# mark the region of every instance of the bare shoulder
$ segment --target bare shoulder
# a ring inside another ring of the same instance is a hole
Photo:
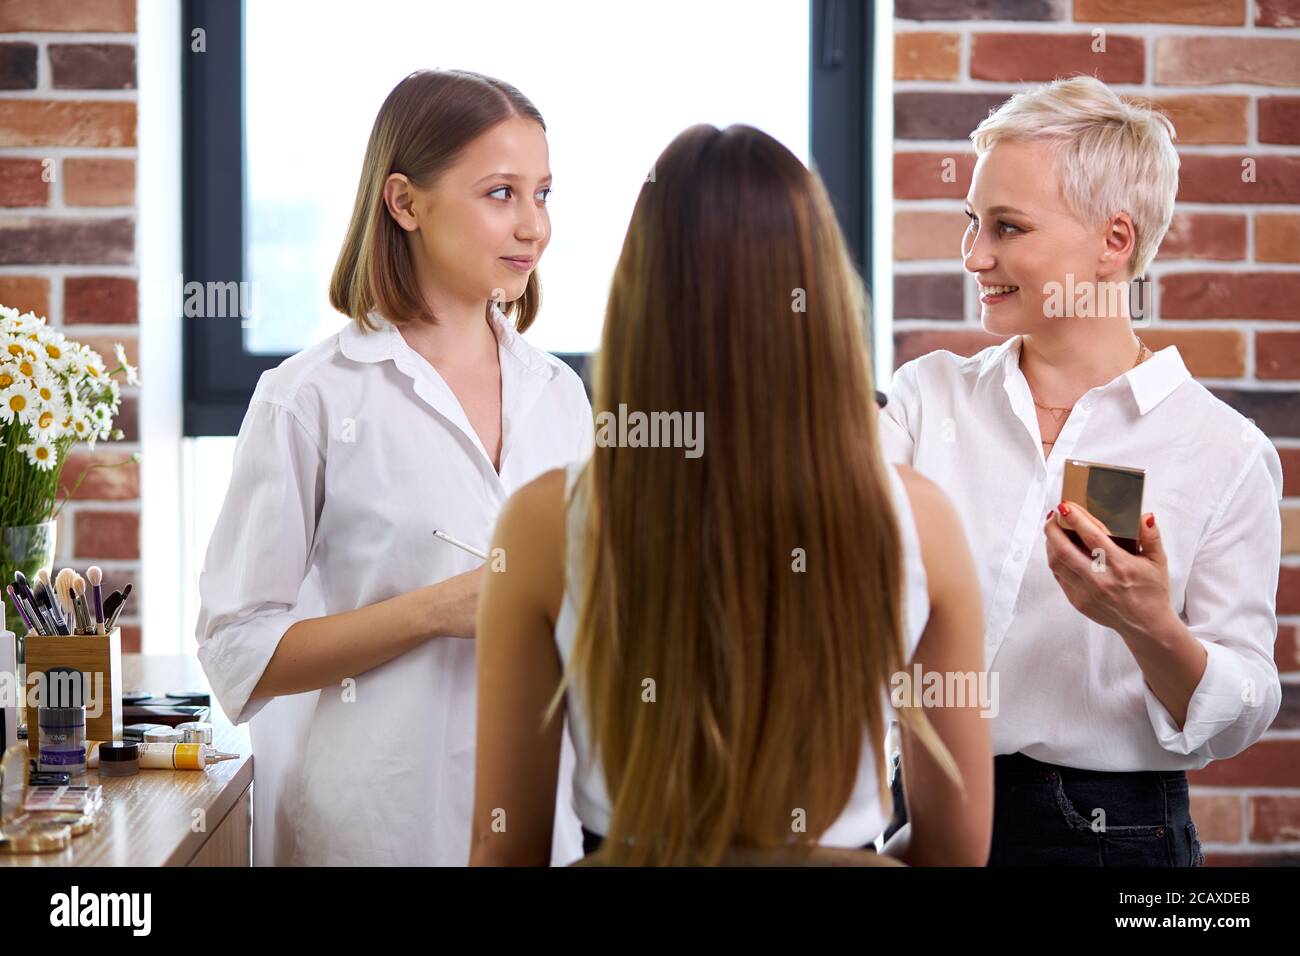
[[[504,522],[508,517],[515,522],[544,520],[548,517],[553,517],[550,512],[562,510],[564,493],[565,473],[563,468],[555,468],[544,472],[534,479],[522,486],[511,495],[503,509],[500,520]]]
[[[489,567],[495,571],[505,570],[522,572],[503,576],[526,590],[550,612],[558,608],[563,589],[564,573],[563,553],[564,549],[565,471],[558,468],[543,473],[514,492],[502,508],[493,538],[493,552],[489,559]]]
[[[896,468],[908,496],[925,566],[932,600],[947,591],[952,569],[962,566],[956,559],[964,549],[965,541],[961,519],[950,499],[940,486],[910,466],[902,464],[888,466]]]

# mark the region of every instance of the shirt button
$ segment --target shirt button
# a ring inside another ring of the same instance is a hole
[[[1014,560],[1018,562],[1022,560],[1023,556],[1023,550],[1017,549],[1013,555]]]

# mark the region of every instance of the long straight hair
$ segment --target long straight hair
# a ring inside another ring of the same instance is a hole
[[[886,800],[884,704],[891,675],[903,669],[901,540],[877,433],[874,393],[863,332],[865,298],[822,184],[787,148],[755,128],[700,126],[685,130],[662,154],[640,192],[613,279],[595,378],[595,411],[703,412],[704,452],[694,459],[672,447],[620,447],[599,443],[574,490],[588,501],[587,536],[568,545],[582,549],[586,571],[575,650],[552,708],[570,685],[583,695],[613,808],[604,848],[613,863],[717,864],[729,847],[812,846],[843,810],[855,786],[865,735],[872,743],[881,799]],[[954,776],[957,768],[922,712],[899,711]]]
[[[349,227],[333,272],[328,296],[332,307],[353,319],[363,330],[376,328],[368,314],[374,309],[396,324],[434,320],[420,290],[403,229],[391,218],[383,198],[384,185],[391,173],[402,173],[416,185],[428,188],[447,167],[453,164],[470,142],[495,125],[514,116],[528,117],[546,129],[543,117],[529,99],[508,83],[475,72],[455,70],[421,70],[410,74],[391,91],[378,112],[368,142]],[[523,296],[501,307],[521,333],[533,323],[540,305],[540,286],[535,269],[529,276]]]

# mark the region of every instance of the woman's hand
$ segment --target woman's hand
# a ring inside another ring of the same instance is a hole
[[[1140,524],[1140,554],[1132,555],[1117,546],[1104,531],[1101,525],[1083,506],[1064,500],[1058,507],[1063,524],[1078,534],[1091,554],[1084,554],[1057,523],[1055,512],[1049,513],[1045,529],[1048,565],[1070,603],[1088,618],[1125,636],[1150,634],[1156,624],[1165,624],[1172,613],[1169,591],[1167,559],[1152,514],[1143,515]]]
[[[434,636],[471,638],[475,637],[478,600],[483,580],[484,565],[470,571],[464,572],[422,589],[428,604],[428,615],[431,625],[429,632]]]

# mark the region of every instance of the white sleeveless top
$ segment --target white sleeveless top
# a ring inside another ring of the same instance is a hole
[[[591,745],[591,735],[580,685],[574,683],[566,690],[566,717],[576,756],[573,783],[574,808],[585,829],[603,836],[608,830],[611,811],[603,769]],[[894,465],[886,465],[902,538],[904,561],[904,658],[909,664],[929,617],[928,587],[918,536],[908,496]],[[875,840],[886,829],[893,807],[883,807],[879,798],[872,741],[864,739],[855,787],[843,812],[819,840],[820,845],[835,847],[861,847]],[[566,466],[566,499],[571,501],[567,516],[566,581],[562,605],[555,627],[555,639],[564,667],[568,666],[575,641],[582,586],[581,548],[573,544],[581,541],[588,510],[585,493],[569,497],[585,462],[579,461]],[[887,689],[881,689],[887,726],[894,717]]]

